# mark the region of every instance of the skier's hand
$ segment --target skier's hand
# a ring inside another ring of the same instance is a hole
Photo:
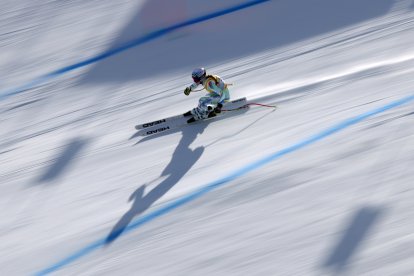
[[[190,87],[186,87],[184,91],[184,94],[188,96],[190,94],[191,90],[191,88]]]

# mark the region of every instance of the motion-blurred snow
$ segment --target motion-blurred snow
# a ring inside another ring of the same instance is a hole
[[[412,0],[273,0],[183,28],[129,50],[63,75],[41,85],[0,101],[1,122],[0,147],[1,218],[0,223],[0,275],[34,275],[101,239],[108,240],[107,244],[53,272],[60,275],[409,275],[414,274],[413,195],[412,185],[414,178],[413,103],[389,110],[266,165],[128,233],[122,232],[135,220],[166,204],[271,153],[288,147],[337,123],[414,93],[414,6]],[[5,0],[0,11],[0,93],[58,69],[102,53],[161,28],[247,2],[243,0],[220,1],[216,0],[87,1]],[[246,97],[251,101],[279,106],[274,110],[254,106],[247,112],[221,120],[214,120],[150,138],[136,138],[134,125],[187,111],[195,105],[202,92],[184,96],[183,89],[191,82],[190,71],[199,65],[235,84],[231,88],[232,98]]]

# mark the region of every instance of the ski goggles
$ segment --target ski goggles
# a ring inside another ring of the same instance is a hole
[[[192,76],[192,78],[195,83],[199,83],[201,80],[201,78],[196,76]]]

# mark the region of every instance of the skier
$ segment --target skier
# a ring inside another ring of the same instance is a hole
[[[192,77],[194,82],[189,86],[184,89],[184,94],[188,96],[191,92],[195,90],[200,84],[207,90],[208,94],[200,98],[198,106],[190,111],[184,114],[184,116],[194,116],[187,121],[189,123],[199,120],[213,117],[220,113],[224,103],[230,99],[229,89],[228,91],[227,85],[219,76],[215,75],[207,75],[205,68],[195,68],[192,73]]]

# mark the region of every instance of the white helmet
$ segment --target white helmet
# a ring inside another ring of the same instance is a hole
[[[203,80],[206,76],[206,72],[205,68],[197,68],[193,70],[192,75],[193,81],[196,83],[198,83]]]

